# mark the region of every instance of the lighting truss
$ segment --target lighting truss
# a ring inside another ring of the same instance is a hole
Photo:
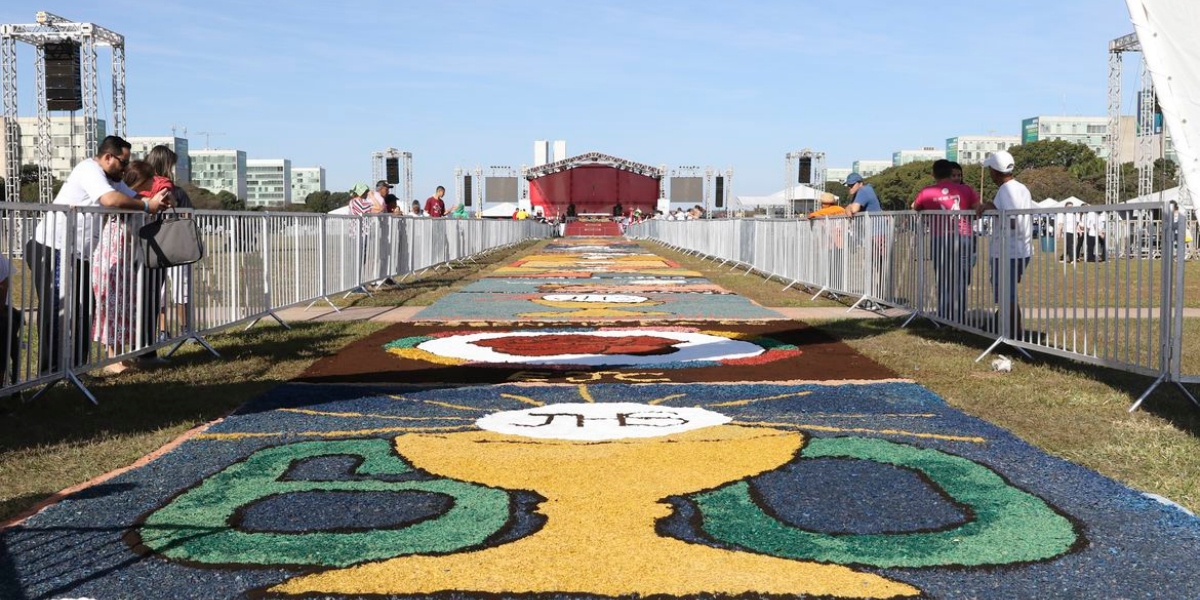
[[[3,86],[3,120],[5,131],[5,159],[4,172],[6,198],[13,199],[19,197],[20,175],[20,136],[17,126],[18,111],[16,42],[24,42],[35,47],[35,83],[38,102],[38,118],[37,163],[39,170],[39,201],[49,203],[52,199],[51,155],[53,143],[50,133],[50,118],[45,95],[45,45],[64,42],[80,43],[82,91],[84,105],[85,155],[93,155],[98,145],[96,126],[98,119],[98,94],[97,47],[111,47],[113,135],[126,136],[125,59],[124,36],[94,23],[78,23],[42,10],[36,14],[36,24],[0,24],[0,82]]]
[[[412,152],[402,151],[390,147],[382,151],[372,152],[372,185],[377,181],[386,179],[386,161],[393,158],[398,160],[400,172],[400,183],[402,197],[406,203],[414,199],[412,164]]]
[[[577,156],[535,167],[525,170],[525,178],[529,180],[566,170],[581,165],[598,165],[607,166],[655,178],[662,178],[666,173],[660,168],[597,152],[589,152]]]
[[[1129,34],[1110,41],[1109,48],[1108,114],[1109,118],[1107,138],[1108,156],[1106,162],[1106,188],[1105,203],[1121,203],[1121,135],[1123,55],[1127,53],[1142,53],[1142,47],[1136,34]],[[1141,66],[1141,89],[1138,95],[1137,117],[1138,121],[1136,163],[1138,174],[1138,197],[1149,196],[1153,191],[1154,163],[1156,154],[1155,143],[1155,119],[1156,93],[1151,75],[1143,60]],[[1165,137],[1165,130],[1159,133]]]

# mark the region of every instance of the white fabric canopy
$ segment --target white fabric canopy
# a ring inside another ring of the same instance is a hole
[[[350,210],[349,206],[343,206],[328,212],[327,214],[342,215],[350,214]]]
[[[489,217],[494,218],[498,217],[511,218],[513,213],[517,211],[518,207],[516,203],[503,202],[487,208],[481,212],[481,216],[487,218]]]
[[[767,196],[736,196],[736,202],[743,207],[754,206],[786,206],[788,201],[784,199],[787,194],[786,189]],[[819,198],[822,193],[817,190],[808,186],[798,184],[792,191],[793,199],[802,200],[815,200]]]
[[[1130,15],[1158,94],[1166,128],[1170,134],[1177,152],[1185,185],[1193,198],[1200,192],[1200,44],[1196,43],[1197,32],[1200,32],[1200,3],[1195,0],[1127,0]]]

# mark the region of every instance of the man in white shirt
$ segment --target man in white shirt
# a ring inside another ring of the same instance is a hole
[[[995,301],[1000,304],[1001,298],[1000,292],[1004,268],[1001,260],[1007,257],[1008,285],[1008,304],[1006,317],[1009,325],[1008,337],[1019,338],[1022,334],[1021,313],[1018,302],[1017,287],[1032,256],[1032,215],[1025,214],[1008,216],[1007,223],[997,223],[994,228],[992,251],[992,281]],[[993,181],[999,188],[993,201],[977,206],[977,217],[987,210],[1024,210],[1036,208],[1028,188],[1013,178],[1015,162],[1011,154],[1005,151],[999,151],[988,156],[983,163]]]
[[[11,293],[12,284],[11,273],[12,269],[11,262],[4,254],[0,254],[0,389],[7,383],[17,383],[19,365],[20,329],[22,322],[22,313],[12,306]]]
[[[63,279],[69,275],[72,281],[74,298],[74,353],[65,365],[67,369],[86,364],[91,343],[92,303],[90,257],[100,235],[101,220],[92,215],[78,214],[76,219],[71,254],[73,268],[68,270],[63,255],[67,249],[67,220],[65,212],[54,212],[46,215],[39,223],[32,238],[26,243],[25,254],[38,298],[39,371],[44,375],[60,368],[60,351],[67,317],[62,301],[68,294]],[[172,196],[168,190],[161,191],[149,199],[141,198],[123,183],[122,178],[131,159],[131,145],[119,136],[108,136],[101,141],[96,156],[82,161],[73,169],[52,203],[61,207],[103,207],[157,213],[170,207]]]

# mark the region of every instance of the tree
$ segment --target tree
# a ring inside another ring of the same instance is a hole
[[[306,198],[303,206],[307,211],[315,213],[326,213],[346,205],[349,200],[349,194],[345,192],[340,192],[318,191],[309,194]]]
[[[1074,175],[1068,170],[1060,166],[1050,166],[1022,171],[1019,175],[1019,180],[1029,188],[1032,197],[1035,202],[1048,198],[1062,200],[1074,196],[1090,204],[1104,203],[1104,192]]]
[[[1089,163],[1093,163],[1097,158],[1095,152],[1085,144],[1068,142],[1063,140],[1041,140],[1012,147],[1010,151],[1014,158],[1016,169],[1020,171],[1031,169],[1055,166],[1070,170],[1076,165]]]
[[[234,194],[226,190],[222,190],[215,195],[220,202],[222,210],[238,211],[246,209],[244,202]]]
[[[190,183],[185,183],[180,186],[188,195],[192,202],[194,208],[199,209],[214,210],[218,210],[222,208],[221,200],[207,189],[201,188]]]
[[[844,205],[848,203],[849,194],[848,189],[844,186],[842,182],[827,181],[825,185],[825,191],[839,198],[840,204]]]

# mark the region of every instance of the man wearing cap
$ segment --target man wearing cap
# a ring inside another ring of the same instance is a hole
[[[1002,308],[1002,318],[1007,319],[1009,336],[1016,339],[1023,334],[1021,314],[1018,302],[1017,287],[1030,260],[1032,253],[1032,218],[1030,214],[1008,216],[1007,223],[995,224],[991,256],[994,299],[998,304],[1001,299],[1001,285],[1007,271],[1008,299],[1007,312]],[[1010,152],[998,151],[988,156],[982,164],[988,171],[992,180],[999,188],[993,201],[979,205],[976,209],[977,216],[981,216],[985,210],[1026,210],[1035,208],[1030,191],[1013,177],[1015,162]]]
[[[961,217],[939,214],[922,218],[928,227],[933,265],[937,277],[938,317],[962,322],[965,316],[966,290],[972,265],[972,231],[970,222]],[[942,159],[934,162],[931,169],[936,183],[920,190],[913,204],[914,211],[948,211],[973,210],[980,201],[974,189],[967,185],[954,181],[953,162]]]
[[[390,193],[393,186],[385,180],[378,180],[375,189],[367,195],[367,199],[371,202],[372,207],[369,212],[374,213],[384,213],[388,212],[387,207],[387,202],[386,198]]]
[[[848,212],[853,215],[862,212],[882,212],[882,207],[877,195],[871,184],[865,182],[864,178],[859,173],[854,172],[847,177],[845,184],[852,202],[847,207]]]
[[[442,186],[437,186],[434,195],[427,199],[424,208],[427,217],[438,218],[445,216],[445,205],[442,199],[445,194],[445,188]]]
[[[892,242],[889,238],[889,221],[879,217],[872,225],[872,236],[868,250],[873,250],[874,259],[872,285],[874,289],[868,291],[868,297],[879,298],[887,294],[891,286],[891,252]],[[845,184],[852,202],[845,209],[850,216],[859,216],[863,213],[883,212],[882,206],[872,185],[866,182],[861,174],[854,172],[847,177]],[[874,302],[868,302],[867,307],[873,306]]]

